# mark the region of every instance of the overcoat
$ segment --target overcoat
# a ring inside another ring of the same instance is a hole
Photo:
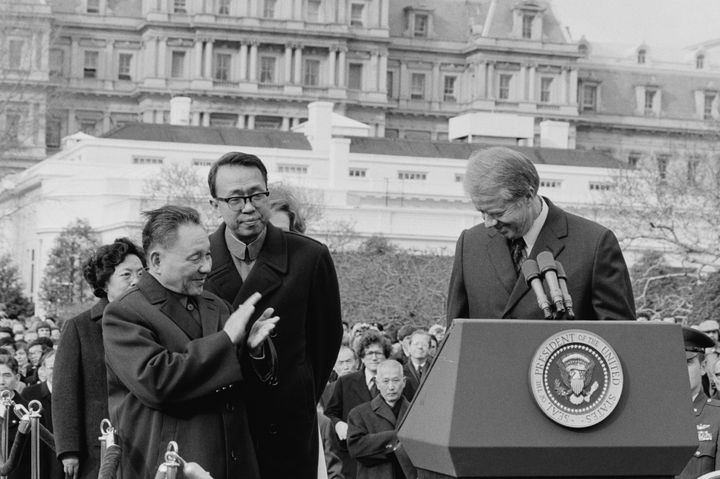
[[[53,377],[52,409],[55,413],[52,418],[55,448],[58,459],[69,453],[77,454],[79,458],[79,479],[97,479],[100,463],[100,424],[103,418],[108,418],[107,393],[107,377],[105,365],[101,318],[108,301],[104,299],[99,301],[88,310],[65,322],[56,354]]]
[[[351,456],[357,460],[357,479],[401,479],[394,472],[392,463],[394,454],[400,464],[408,465],[410,462],[403,449],[396,447],[397,441],[395,427],[406,413],[409,407],[409,403],[404,397],[400,397],[401,404],[399,417],[395,417],[392,410],[382,397],[378,395],[371,401],[362,404],[350,411],[348,418],[348,446]],[[410,474],[410,479],[414,479],[415,474]]]
[[[229,305],[211,293],[205,292],[195,298],[201,323],[197,322],[176,297],[166,289],[150,274],[144,274],[136,285],[107,306],[103,318],[103,333],[107,364],[110,419],[118,432],[122,450],[119,479],[153,479],[170,441],[177,441],[180,456],[189,462],[196,462],[217,479],[256,479],[260,477],[247,421],[243,390],[245,386],[240,357],[248,354],[233,344],[222,328],[230,313]]]
[[[549,208],[547,218],[529,255],[534,260],[540,252],[550,251],[557,261],[561,262],[567,275],[567,285],[573,304],[576,320],[635,320],[634,300],[628,270],[616,237],[609,229],[587,219],[566,212],[544,199]],[[516,275],[506,239],[496,230],[480,224],[461,233],[457,243],[448,296],[447,311],[448,327],[454,318],[497,319],[543,319],[543,314],[539,307],[535,296],[522,274]]]
[[[269,223],[263,246],[245,282],[241,279],[225,242],[225,224],[221,225],[210,237],[213,264],[205,287],[236,307],[257,291],[263,296],[255,307],[255,315],[248,327],[267,307],[272,307],[280,318],[273,335],[273,341],[277,350],[278,364],[277,385],[262,384],[246,372],[248,380],[248,408],[252,431],[263,479],[317,479],[318,443],[316,406],[334,365],[341,342],[342,328],[338,282],[333,262],[326,246],[304,235],[283,231]]]

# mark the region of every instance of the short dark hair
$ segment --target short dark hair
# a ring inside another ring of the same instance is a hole
[[[363,358],[365,356],[365,352],[368,347],[373,344],[379,344],[383,349],[384,354],[386,358],[389,358],[392,350],[392,345],[389,339],[384,334],[374,330],[368,330],[361,335],[356,343],[356,353],[359,358]]]
[[[0,365],[6,365],[14,374],[18,374],[19,368],[17,361],[12,355],[6,354],[0,354]]]
[[[113,243],[100,246],[90,258],[86,262],[83,267],[83,275],[85,279],[92,288],[95,296],[99,298],[106,298],[107,294],[104,288],[118,265],[122,263],[128,255],[134,255],[139,258],[143,266],[146,266],[146,260],[143,251],[128,238],[124,237],[115,239]]]
[[[208,184],[211,196],[216,199],[216,182],[217,172],[220,167],[226,165],[253,167],[258,168],[261,172],[266,185],[268,182],[268,178],[267,169],[261,160],[255,155],[239,152],[230,152],[225,154],[215,161],[211,167],[208,176]]]
[[[166,205],[157,209],[146,211],[142,213],[146,220],[142,233],[142,240],[144,252],[149,253],[152,247],[156,245],[160,245],[164,248],[170,247],[177,239],[177,231],[180,226],[184,224],[194,224],[202,226],[199,213],[194,209],[190,207],[174,205]]]
[[[28,348],[28,350],[33,347],[38,345],[42,346],[43,350],[43,354],[44,353],[49,349],[53,349],[54,344],[53,343],[51,339],[46,337],[40,337],[35,340],[29,343]]]

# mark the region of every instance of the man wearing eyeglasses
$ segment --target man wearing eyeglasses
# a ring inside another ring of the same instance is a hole
[[[447,314],[448,324],[455,318],[488,318],[543,319],[544,315],[520,271],[520,265],[525,258],[536,258],[539,252],[550,251],[564,268],[576,318],[580,320],[635,320],[634,298],[626,265],[617,240],[612,232],[599,224],[566,212],[538,194],[539,176],[533,163],[523,153],[509,148],[495,147],[476,151],[470,156],[465,177],[465,189],[476,207],[483,215],[484,223],[464,231],[457,242],[454,264],[449,287]]]
[[[262,298],[256,307],[259,312],[270,306],[281,319],[275,331],[273,340],[278,360],[277,385],[268,385],[256,381],[249,385],[248,412],[253,439],[263,479],[315,479],[317,475],[318,453],[318,436],[316,406],[333,368],[341,342],[342,329],[338,283],[333,263],[326,246],[306,236],[276,228],[268,221],[270,214],[267,168],[257,156],[232,151],[224,155],[211,166],[208,179],[212,205],[224,221],[211,236],[212,269],[207,278],[206,288],[236,306],[242,303],[255,292],[261,292]]]

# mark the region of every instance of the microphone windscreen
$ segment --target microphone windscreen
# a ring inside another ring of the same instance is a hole
[[[556,270],[555,264],[555,260],[551,252],[547,251],[543,251],[537,255],[537,263],[539,268],[542,273],[544,273],[549,270]]]
[[[557,270],[557,274],[558,278],[567,279],[567,276],[562,265],[559,261],[555,261],[556,268]]]
[[[521,268],[524,277],[527,283],[540,275],[540,272],[537,261],[531,259],[527,259],[522,263]]]

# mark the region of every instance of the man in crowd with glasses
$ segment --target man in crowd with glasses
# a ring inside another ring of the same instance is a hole
[[[326,246],[301,234],[283,231],[268,222],[270,212],[267,169],[257,156],[232,151],[224,155],[211,166],[208,179],[212,205],[223,219],[223,223],[210,237],[212,256],[212,268],[205,288],[236,306],[242,303],[255,292],[263,294],[256,311],[271,307],[281,319],[273,335],[279,367],[274,383],[267,384],[257,381],[249,386],[248,405],[251,429],[263,479],[317,478],[318,448],[316,405],[332,371],[341,341],[342,331],[338,283],[332,259]]]
[[[465,189],[476,207],[483,215],[484,223],[464,231],[457,242],[454,264],[449,287],[447,318],[449,323],[455,318],[498,318],[540,319],[544,317],[520,270],[520,265],[525,258],[535,259],[540,252],[549,251],[561,262],[567,275],[567,284],[573,303],[575,317],[580,320],[635,320],[634,300],[627,268],[617,240],[612,232],[599,224],[566,212],[538,194],[539,176],[533,163],[521,152],[506,147],[495,147],[476,151],[470,156],[465,177]]]

